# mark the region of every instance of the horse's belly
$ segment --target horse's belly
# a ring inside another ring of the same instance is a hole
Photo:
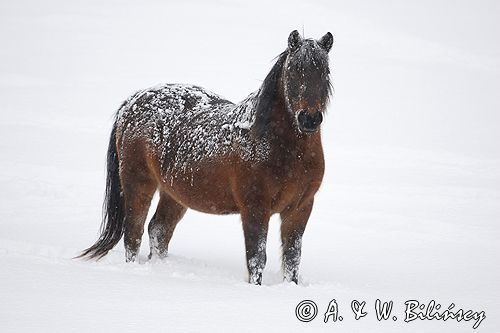
[[[228,177],[223,177],[218,175],[214,175],[213,172],[188,172],[180,175],[165,178],[167,178],[164,184],[165,190],[177,201],[183,205],[191,209],[206,213],[215,214],[226,214],[237,213],[239,210],[234,200]]]

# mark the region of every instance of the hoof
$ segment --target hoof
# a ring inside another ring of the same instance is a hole
[[[148,256],[148,258],[150,261],[153,257],[154,256],[162,260],[168,257],[168,251],[159,251],[155,249],[156,250],[151,250]]]
[[[292,270],[294,271],[286,270],[285,269],[284,276],[284,281],[292,283],[291,282],[298,284],[299,280],[298,275],[298,270]]]
[[[261,285],[262,283],[262,273],[257,273],[249,276],[249,283],[255,285]]]
[[[130,262],[136,262],[137,252],[131,251],[127,249],[126,248],[125,255],[125,260],[127,263]]]

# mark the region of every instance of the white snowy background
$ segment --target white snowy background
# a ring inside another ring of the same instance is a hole
[[[0,331],[50,332],[87,331],[228,331],[471,332],[473,322],[404,321],[404,300],[415,299],[427,304],[432,298],[445,307],[452,303],[462,309],[487,312],[478,332],[500,331],[499,249],[500,223],[500,4],[496,1],[281,1],[131,1],[0,0]],[[268,261],[262,287],[247,285],[243,238],[239,216],[212,216],[189,211],[178,226],[170,246],[170,257],[164,261],[147,262],[147,236],[144,240],[139,263],[125,264],[122,242],[100,262],[84,262],[70,259],[97,239],[103,194],[105,154],[114,111],[133,91],[163,82],[195,83],[237,102],[258,88],[273,63],[273,58],[285,49],[288,35],[294,28],[315,39],[330,30],[336,39],[330,56],[335,93],[322,129],[327,166],[326,175],[304,238],[300,286],[281,283],[278,218],[272,218],[268,241]],[[314,300],[319,306],[318,318],[308,324],[295,319],[295,305],[304,298]],[[373,306],[376,299],[393,300],[397,321],[377,322]],[[344,321],[325,324],[322,317],[330,300],[337,299]],[[367,301],[368,316],[356,322],[349,307],[351,300]]]

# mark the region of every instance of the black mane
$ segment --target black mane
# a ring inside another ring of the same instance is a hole
[[[289,52],[286,50],[279,55],[276,62],[269,73],[266,76],[257,96],[256,113],[256,118],[254,126],[257,136],[261,136],[266,133],[269,125],[269,121],[274,104],[277,102],[278,83],[281,78],[284,63]]]

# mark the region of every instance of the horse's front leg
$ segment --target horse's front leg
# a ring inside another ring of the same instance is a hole
[[[291,282],[298,283],[298,274],[301,255],[302,237],[313,206],[313,198],[310,201],[294,208],[290,208],[282,212],[281,217],[282,222],[281,227],[282,255],[282,263],[284,278],[286,281]]]
[[[270,215],[269,209],[263,205],[260,204],[256,205],[250,205],[244,208],[241,213],[242,218],[245,241],[247,265],[249,276],[249,283],[259,285],[262,283],[262,275],[266,262],[266,246],[268,226]]]

